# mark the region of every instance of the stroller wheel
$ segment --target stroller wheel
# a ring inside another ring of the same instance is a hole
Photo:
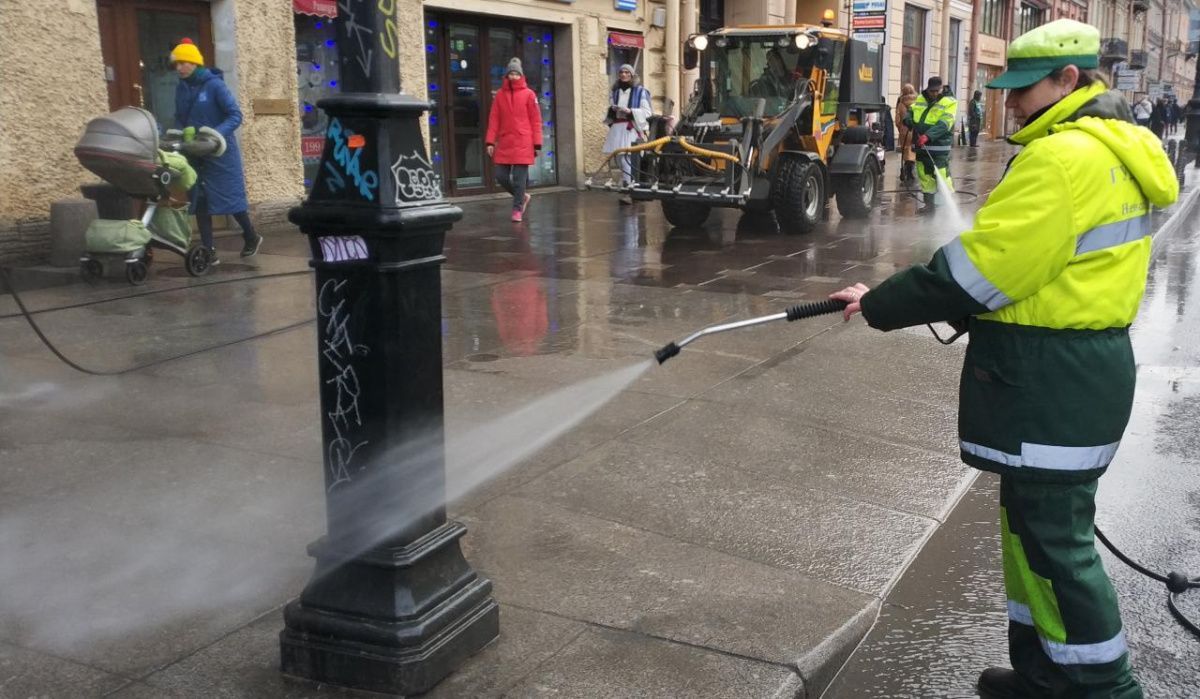
[[[80,265],[80,272],[81,276],[85,282],[91,285],[97,284],[103,275],[103,266],[98,260],[92,259],[84,259]]]
[[[196,245],[189,249],[185,257],[185,267],[189,275],[196,277],[206,274],[210,269],[210,254],[208,250],[201,245]]]
[[[139,286],[145,283],[148,271],[147,265],[141,260],[126,263],[126,279],[132,285]]]

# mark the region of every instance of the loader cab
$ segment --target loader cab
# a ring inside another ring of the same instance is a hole
[[[736,120],[749,116],[776,117],[784,112],[807,81],[821,78],[840,53],[831,41],[801,27],[786,32],[773,27],[760,29],[750,28],[718,31],[711,34],[690,37],[685,50],[685,68],[700,67],[700,90],[697,107],[704,113],[717,113],[724,119]]]

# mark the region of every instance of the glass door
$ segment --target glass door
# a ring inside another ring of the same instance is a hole
[[[425,23],[426,54],[429,96],[434,105],[429,121],[431,157],[449,195],[499,191],[492,178],[492,162],[486,157],[484,140],[490,111],[496,94],[502,88],[509,60],[520,57],[527,84],[538,98],[544,144],[529,172],[530,186],[557,184],[555,149],[553,37],[551,28],[543,25],[517,24],[502,19],[430,13]]]
[[[210,68],[214,60],[209,3],[190,0],[96,0],[102,52],[108,84],[110,110],[131,105],[144,107],[153,113],[162,129],[174,128],[174,96],[178,78],[169,63],[170,50],[185,37],[190,38],[199,48]]]
[[[446,73],[448,77],[443,97],[447,100],[452,184],[454,191],[485,187],[483,158],[486,121],[481,89],[484,85],[482,67],[480,59],[479,30],[475,25],[463,23],[448,23],[446,30]]]

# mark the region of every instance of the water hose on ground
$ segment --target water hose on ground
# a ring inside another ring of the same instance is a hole
[[[59,350],[44,333],[32,316],[36,313],[46,313],[56,310],[62,310],[157,293],[220,283],[254,280],[258,277],[244,277],[164,290],[146,292],[100,301],[94,301],[55,308],[29,311],[16,288],[13,284],[7,268],[0,267],[0,280],[11,294],[20,312],[2,317],[9,318],[19,315],[23,317],[40,340],[58,359],[71,368],[82,373],[94,376],[118,376],[149,368],[173,361],[288,331],[314,322],[316,318],[311,318],[250,336],[209,346],[199,349],[118,370],[96,370],[85,367],[73,361]],[[310,270],[261,276],[290,276],[296,274],[311,274]]]

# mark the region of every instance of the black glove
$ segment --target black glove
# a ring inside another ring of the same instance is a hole
[[[542,148],[542,144],[535,144],[534,147],[535,152],[540,152]]]

